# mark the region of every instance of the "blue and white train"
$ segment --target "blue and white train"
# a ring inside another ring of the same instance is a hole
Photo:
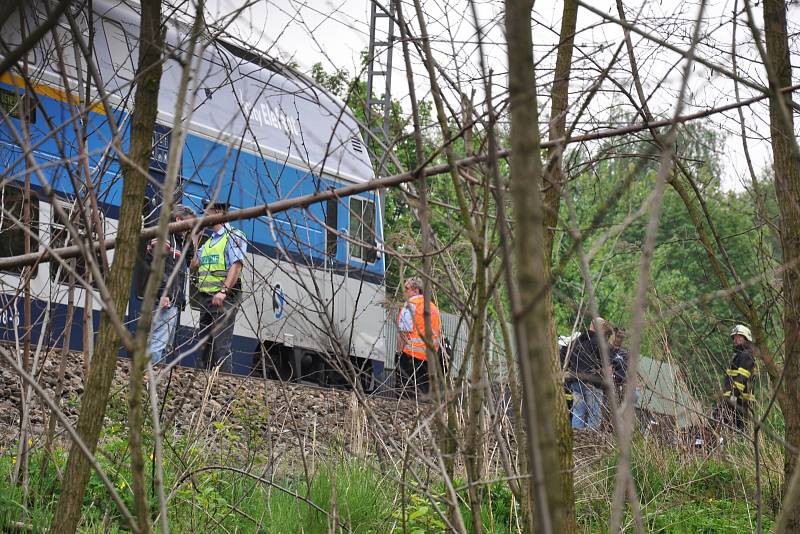
[[[0,77],[0,159],[3,211],[21,220],[26,174],[31,184],[32,251],[71,244],[71,240],[42,186],[47,181],[66,212],[72,212],[87,203],[87,185],[97,192],[104,235],[111,238],[115,231],[123,191],[119,157],[112,144],[111,118],[117,124],[127,145],[140,19],[132,2],[93,0],[88,8],[71,8],[82,40],[103,82],[94,80],[75,34],[64,16],[23,59]],[[380,372],[386,359],[383,235],[379,194],[369,193],[235,223],[248,237],[248,258],[242,274],[244,299],[234,329],[234,372],[265,374],[327,382],[336,377],[335,368],[345,360],[364,370]],[[276,62],[219,39],[202,42],[202,61],[196,77],[197,90],[182,157],[177,201],[200,210],[203,199],[216,198],[238,209],[375,179],[373,169],[353,115],[340,100]],[[180,21],[167,22],[164,66],[144,220],[149,223],[158,210],[170,139],[189,28]],[[31,278],[33,342],[54,348],[64,342],[68,279],[56,261],[36,265]],[[0,335],[4,341],[17,341],[22,337],[23,301],[20,271],[0,273]],[[56,3],[23,2],[3,24],[0,60],[46,19]],[[98,328],[101,304],[96,290],[78,286],[69,347],[80,351]],[[182,357],[181,364],[195,365],[198,309],[192,304],[183,309],[172,359]],[[25,233],[7,217],[0,216],[0,257],[24,253]],[[133,328],[139,312],[147,265],[138,262],[125,321]],[[75,223],[88,239],[97,239],[97,228],[78,215]],[[112,117],[107,116],[100,102],[104,91],[112,108]],[[91,307],[91,325],[83,321],[85,302]],[[80,275],[89,271],[81,260],[74,266]],[[32,151],[34,161],[26,160],[23,147]],[[110,264],[115,253],[106,253]]]

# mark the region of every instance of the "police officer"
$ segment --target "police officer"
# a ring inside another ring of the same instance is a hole
[[[201,246],[197,247],[197,253],[192,263],[192,268],[197,270],[197,282],[198,298],[201,310],[199,325],[200,338],[203,342],[201,357],[201,363],[207,369],[219,366],[222,372],[232,372],[232,360],[231,345],[233,337],[235,319],[241,300],[241,282],[240,278],[247,248],[246,239],[243,233],[227,224],[220,223],[213,226],[211,235]],[[225,213],[229,207],[227,203],[206,201],[204,207],[207,216]]]

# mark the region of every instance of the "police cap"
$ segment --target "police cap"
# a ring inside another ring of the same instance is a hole
[[[203,203],[204,210],[213,209],[219,210],[224,212],[228,211],[230,206],[228,203],[224,202],[213,201],[209,199],[205,199]]]

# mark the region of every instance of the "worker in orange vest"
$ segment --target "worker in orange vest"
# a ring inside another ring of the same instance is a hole
[[[423,286],[419,278],[414,277],[407,280],[404,284],[404,292],[407,300],[401,309],[397,319],[398,329],[396,363],[401,383],[402,393],[414,386],[414,391],[418,391],[423,394],[427,394],[429,390],[427,350],[425,343],[425,328]],[[431,338],[434,354],[439,354],[441,334],[441,320],[439,310],[431,300],[430,305]]]

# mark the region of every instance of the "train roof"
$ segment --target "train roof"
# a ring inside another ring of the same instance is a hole
[[[364,182],[374,179],[374,172],[355,117],[341,100],[316,85],[314,81],[277,60],[229,39],[216,38],[203,41],[203,61],[198,72],[196,101],[189,128],[194,133],[248,150],[268,158],[310,170],[315,174],[336,177],[352,182]],[[138,41],[138,4],[124,1],[94,0],[93,10],[105,19],[123,25],[126,33],[137,32],[132,36]],[[174,115],[182,68],[178,62],[166,60],[159,98],[159,114],[171,120]],[[168,30],[166,38],[168,45],[180,50],[187,41],[190,28],[180,21],[173,21]],[[130,83],[124,80],[116,80],[119,87]],[[117,77],[112,69],[109,78]]]

